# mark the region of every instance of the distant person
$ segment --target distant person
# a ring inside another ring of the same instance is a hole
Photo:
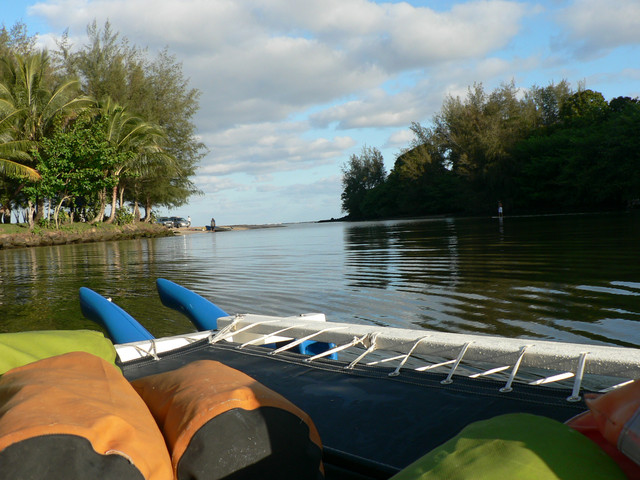
[[[187,218],[189,228],[191,225],[191,217],[189,216]]]
[[[210,225],[212,230],[215,230],[216,223],[214,218],[211,218],[211,220]]]
[[[498,217],[501,218],[503,217],[503,207],[501,201],[499,201],[498,204]]]

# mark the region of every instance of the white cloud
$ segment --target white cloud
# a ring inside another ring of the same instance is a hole
[[[203,92],[202,102],[208,113],[199,116],[206,128],[221,129],[233,124],[283,120],[293,113],[319,103],[328,103],[375,87],[407,69],[422,69],[441,62],[484,55],[504,45],[517,33],[525,8],[518,3],[499,0],[470,2],[452,6],[452,10],[440,12],[403,3],[375,3],[364,0],[232,0],[58,0],[34,5],[29,12],[45,17],[60,29],[71,27],[71,34],[81,45],[80,34],[94,18],[100,26],[107,18],[116,30],[136,44],[155,50],[167,46],[182,59],[193,84]],[[403,114],[379,113],[376,122],[393,125],[404,120]],[[366,120],[362,118],[343,123],[346,128],[364,125]]]
[[[390,148],[394,148],[401,149],[409,146],[414,139],[415,135],[411,130],[407,129],[403,129],[397,131],[390,135],[385,145],[386,147]]]
[[[375,3],[362,0],[321,0],[298,2],[287,0],[264,0],[265,19],[273,25],[290,34],[301,32],[314,36],[324,43],[331,45],[354,57],[381,65],[389,72],[410,68],[420,68],[435,62],[448,61],[454,58],[468,58],[487,53],[506,44],[518,31],[520,21],[526,12],[526,7],[520,3],[498,0],[467,2],[455,5],[449,11],[439,12],[426,7],[416,7],[406,3]]]
[[[211,150],[211,156],[197,172],[201,175],[225,175],[242,172],[255,176],[276,171],[308,170],[319,165],[331,163],[356,143],[352,138],[344,136],[335,137],[331,139],[321,137],[317,138],[306,138],[304,134],[308,127],[305,123],[261,123],[263,124],[241,125],[207,135],[203,138]]]
[[[245,192],[250,191],[250,187],[245,183],[234,180],[227,176],[222,176],[208,175],[205,173],[199,173],[194,179],[194,181],[205,194],[214,194],[230,190],[240,192]]]
[[[575,0],[572,4],[559,12],[558,19],[568,30],[567,35],[568,47],[576,53],[579,57],[588,58],[596,57],[619,46],[640,44],[640,3],[636,0],[618,0],[614,2],[607,0]]]

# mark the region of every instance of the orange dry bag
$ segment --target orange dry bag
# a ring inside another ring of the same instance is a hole
[[[320,438],[311,420],[305,413],[283,397],[241,372],[214,361],[200,360],[189,364],[177,370],[136,380],[131,383],[147,404],[164,434],[170,450],[176,479],[213,479],[314,480],[323,479]]]
[[[9,371],[0,378],[0,470],[2,478],[81,479],[121,480],[125,479],[170,480],[172,476],[170,460],[163,437],[146,405],[115,366],[96,356],[81,352],[74,352],[37,361]]]
[[[590,410],[572,419],[566,423],[576,430],[581,432],[595,442],[616,461],[630,478],[640,478],[640,381],[636,381],[602,395],[587,394],[584,398]]]

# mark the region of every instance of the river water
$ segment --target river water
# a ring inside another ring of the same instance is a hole
[[[161,276],[193,289],[230,313],[255,313],[291,315],[307,312],[325,312],[330,320],[457,332],[476,332],[526,338],[542,338],[640,347],[640,214],[629,214],[520,217],[500,219],[454,218],[357,223],[296,224],[275,228],[187,235],[177,237],[0,251],[0,332],[42,329],[96,328],[81,316],[77,291],[83,285],[111,298],[157,336],[182,333],[193,329],[185,318],[161,305],[155,290],[155,279]]]

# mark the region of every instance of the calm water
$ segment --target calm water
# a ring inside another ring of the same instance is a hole
[[[158,336],[192,330],[186,318],[162,306],[155,291],[155,277],[165,277],[197,291],[230,313],[257,313],[291,315],[306,312],[325,312],[331,320],[461,332],[479,332],[517,337],[549,338],[569,341],[640,346],[640,214],[627,214],[506,218],[501,222],[496,219],[447,219],[346,224],[305,224],[258,230],[196,234],[180,237],[0,251],[0,331],[94,327],[80,313],[77,290],[84,285],[110,297]]]

